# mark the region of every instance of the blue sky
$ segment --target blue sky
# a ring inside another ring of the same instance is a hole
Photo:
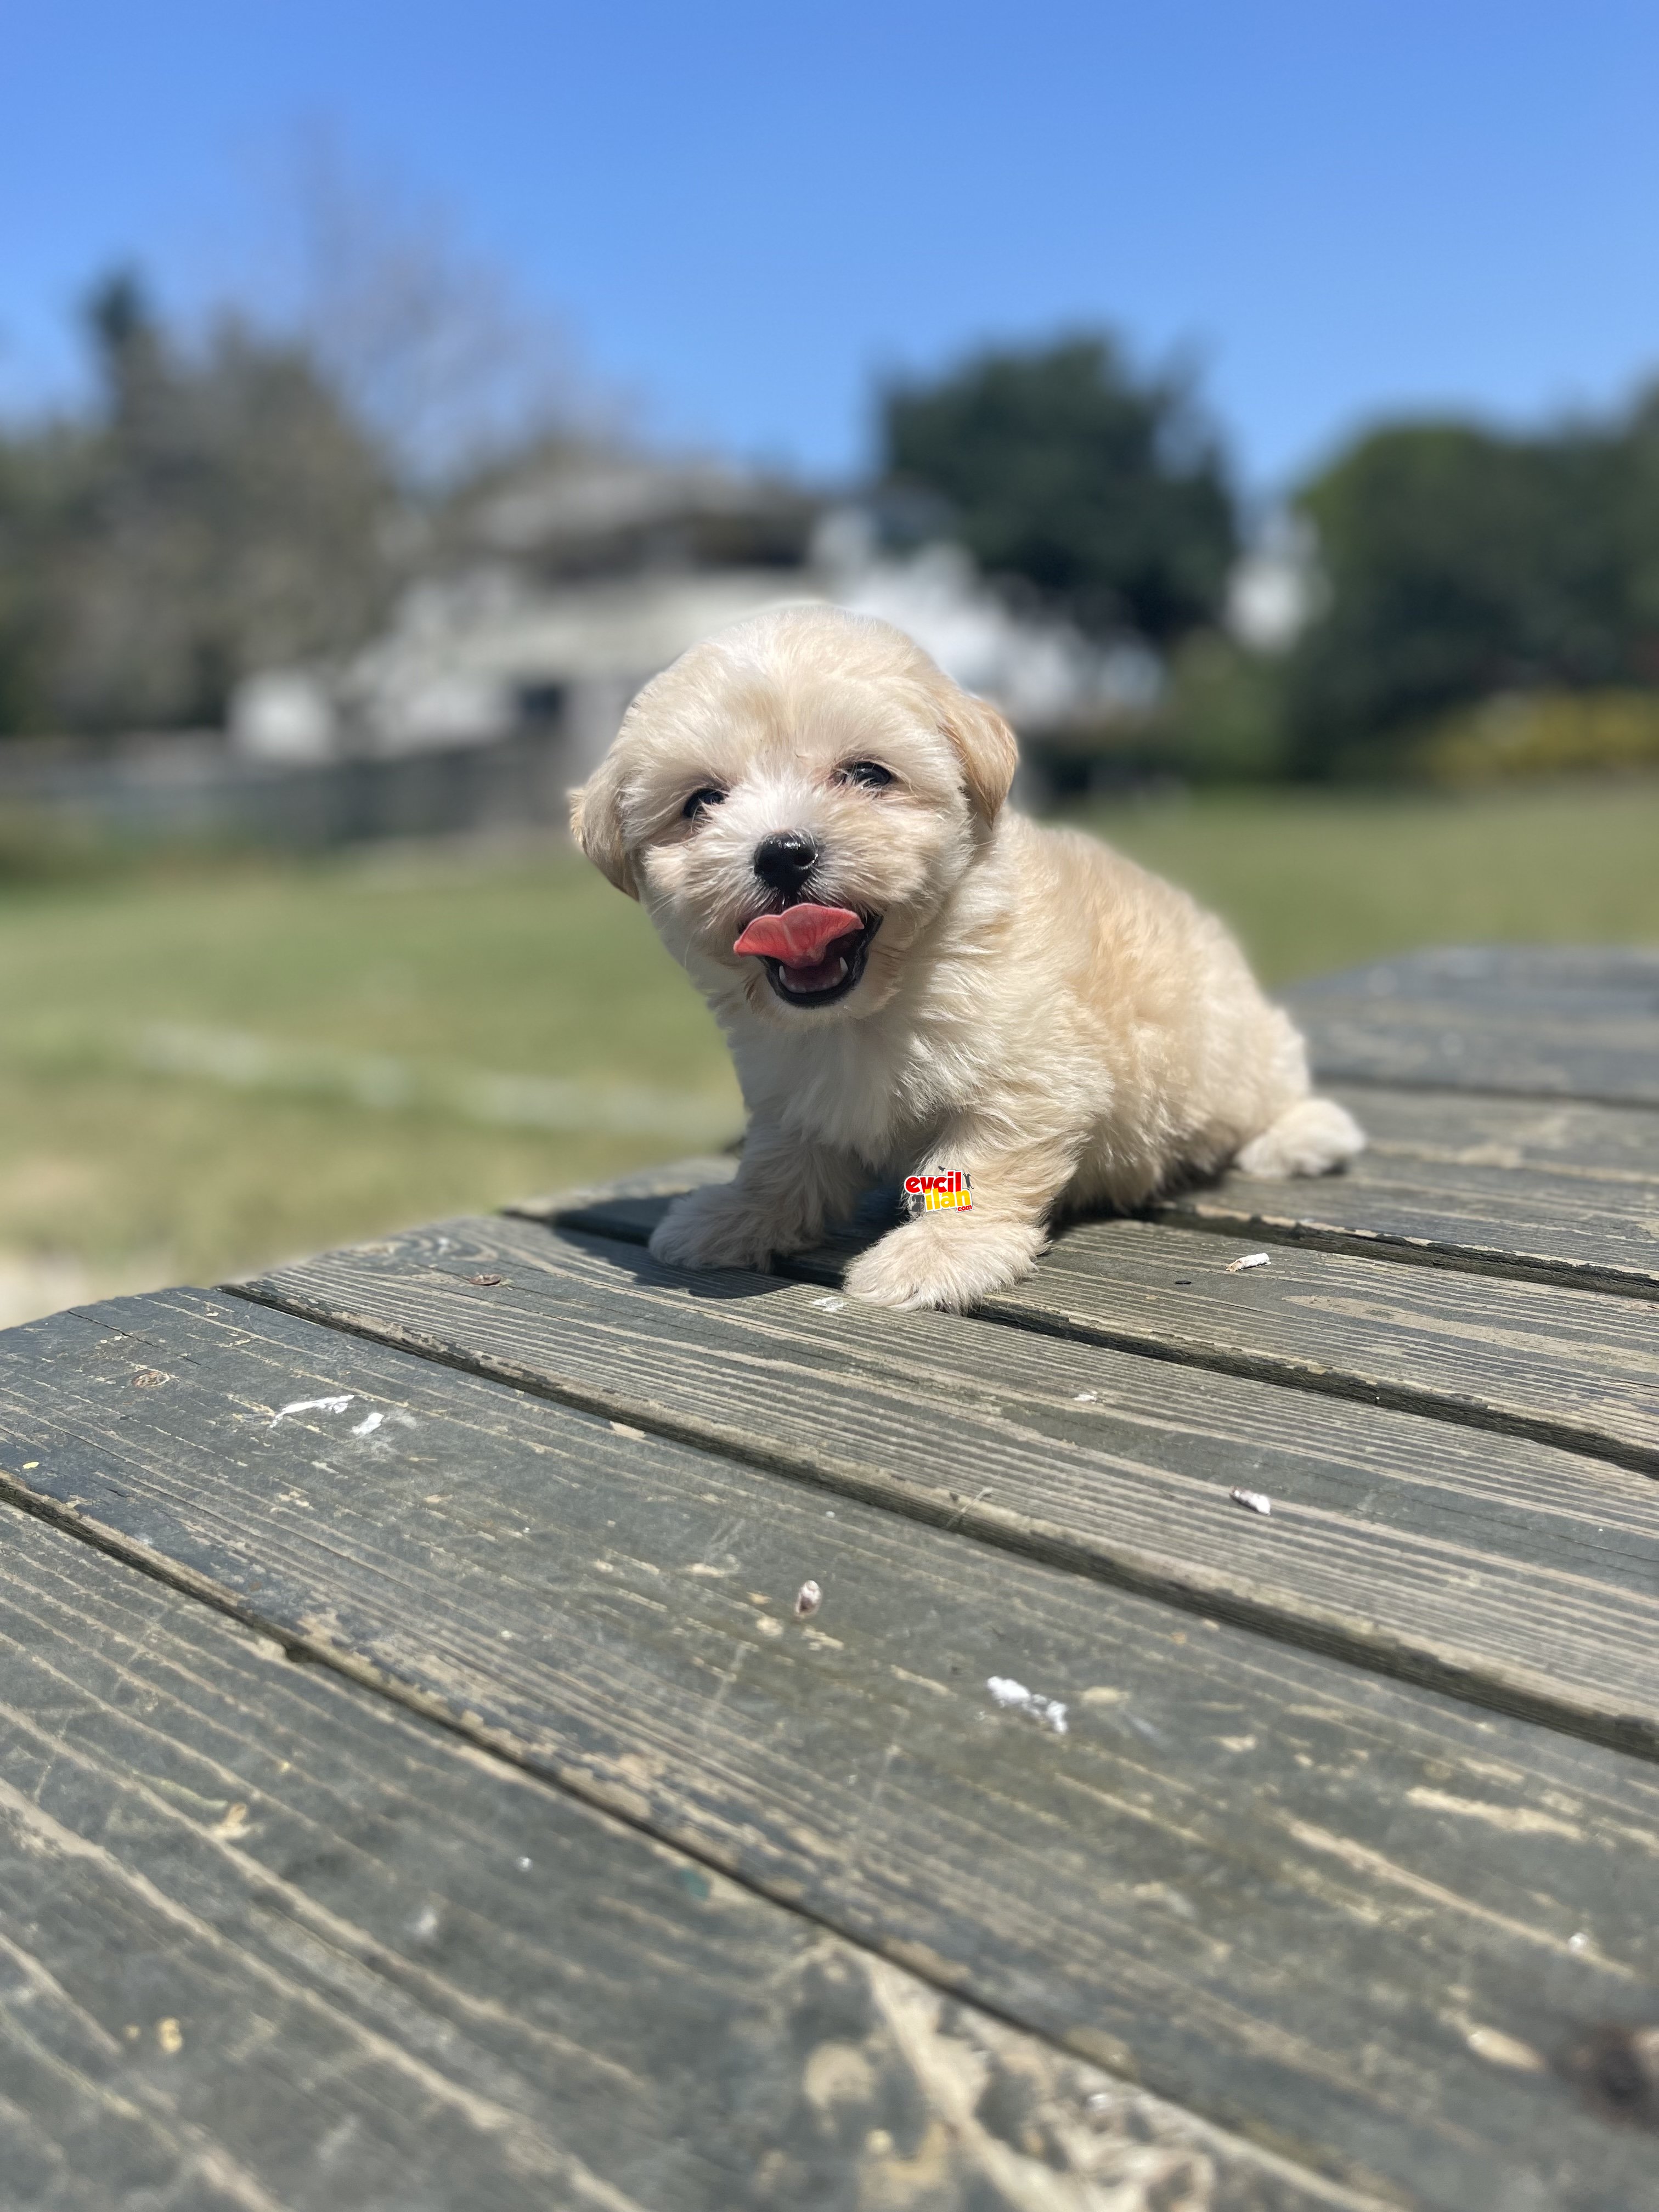
[[[72,371],[67,312],[95,269],[136,257],[175,303],[267,285],[274,201],[306,134],[324,132],[365,172],[436,208],[537,307],[567,321],[596,375],[635,392],[655,433],[835,473],[867,453],[872,380],[939,364],[978,340],[1108,321],[1148,356],[1187,347],[1251,483],[1279,485],[1359,422],[1407,409],[1461,408],[1514,420],[1614,401],[1659,362],[1659,8],[1583,0],[1198,0],[1011,6],[605,0],[581,7],[490,0],[0,0],[0,398],[14,405],[61,387]]]

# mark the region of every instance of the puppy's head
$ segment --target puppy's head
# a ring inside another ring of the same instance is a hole
[[[584,851],[617,885],[644,901],[665,942],[711,994],[786,1025],[860,1018],[892,997],[909,951],[981,849],[1011,785],[1018,756],[1012,732],[988,706],[958,689],[910,640],[886,623],[824,607],[794,607],[749,618],[688,652],[636,698],[608,756],[574,801],[573,829]],[[733,946],[748,932],[767,949],[738,955]],[[798,907],[787,924],[764,921]]]

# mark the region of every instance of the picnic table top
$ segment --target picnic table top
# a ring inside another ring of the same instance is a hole
[[[1297,994],[1322,1074],[1372,1133],[1352,1172],[1317,1184],[1224,1181],[1139,1218],[1070,1227],[1030,1280],[967,1317],[882,1311],[838,1295],[848,1238],[770,1275],[666,1271],[643,1248],[668,1193],[732,1166],[722,1159],[337,1251],[237,1286],[112,1300],[0,1335],[0,2197],[9,2208],[448,2212],[571,2205],[682,2212],[1231,2212],[1412,2205],[1480,2212],[1659,2204],[1659,953],[1453,951],[1388,962]]]

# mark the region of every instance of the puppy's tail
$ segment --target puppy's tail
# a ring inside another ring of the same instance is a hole
[[[1322,1175],[1342,1165],[1364,1150],[1364,1133],[1345,1108],[1328,1098],[1310,1096],[1288,1107],[1263,1131],[1241,1149],[1234,1164],[1244,1174],[1272,1179]]]

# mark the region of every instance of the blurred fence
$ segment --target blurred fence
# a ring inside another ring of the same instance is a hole
[[[488,744],[457,744],[396,756],[294,764],[246,760],[232,752],[221,735],[210,732],[129,739],[96,750],[21,741],[0,744],[0,811],[125,842],[253,843],[304,848],[379,839],[415,837],[562,823],[567,817],[566,790],[577,778],[568,741],[559,733],[533,731]]]

